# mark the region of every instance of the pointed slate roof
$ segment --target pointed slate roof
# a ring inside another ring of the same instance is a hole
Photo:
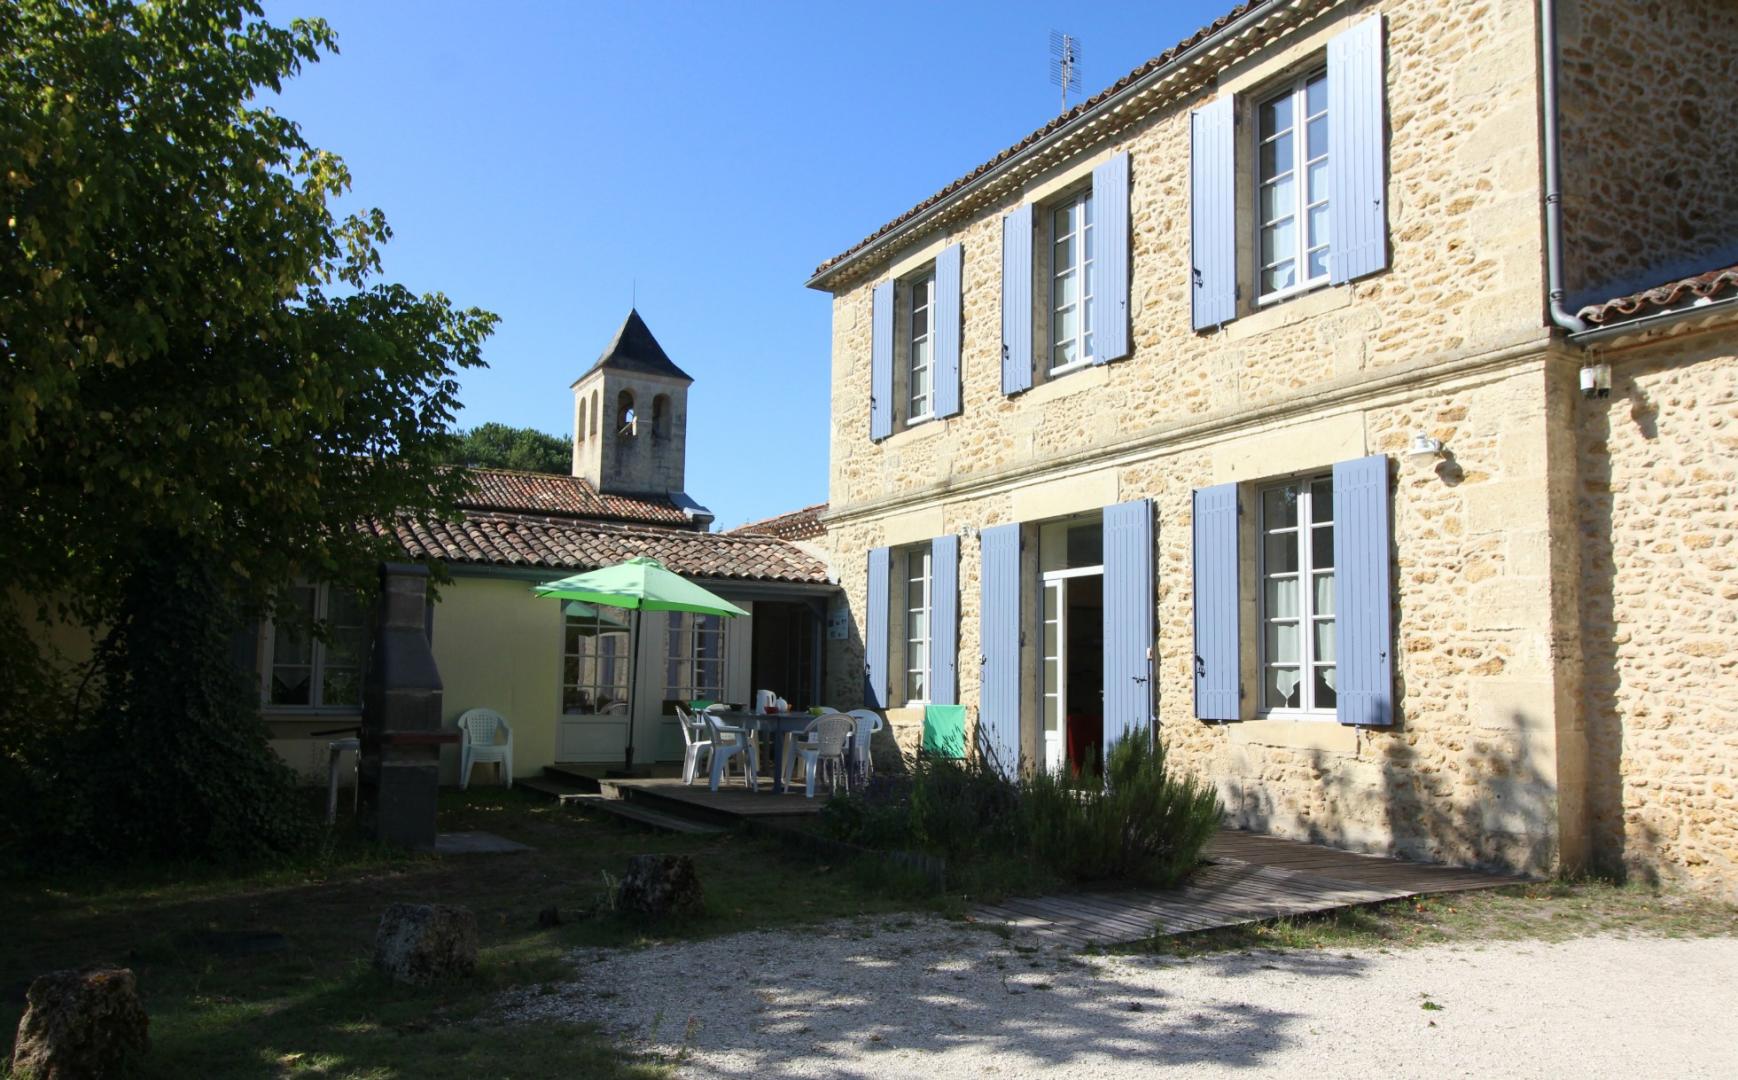
[[[692,383],[693,379],[671,361],[636,310],[632,308],[616,334],[597,361],[580,377],[583,378],[604,367],[628,372],[680,379]]]

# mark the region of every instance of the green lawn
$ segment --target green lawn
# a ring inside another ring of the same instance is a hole
[[[0,900],[13,919],[0,954],[0,1026],[15,1031],[28,981],[44,971],[100,963],[133,967],[151,1020],[152,1049],[140,1075],[222,1077],[640,1077],[664,1075],[660,1066],[626,1057],[595,1031],[572,1025],[517,1025],[504,1035],[489,1014],[494,994],[505,988],[562,979],[565,951],[583,945],[628,945],[920,906],[866,887],[858,868],[828,866],[781,851],[775,843],[734,834],[694,837],[647,832],[586,811],[560,809],[527,793],[486,789],[443,796],[442,830],[482,829],[534,846],[530,853],[446,858],[391,856],[349,838],[301,866],[218,872],[209,867],[66,877],[0,885]],[[464,984],[423,991],[397,987],[375,976],[369,964],[377,918],[387,904],[400,901],[462,903],[478,913],[482,947],[478,975]],[[680,852],[694,855],[707,891],[708,911],[699,919],[651,932],[595,911],[607,872],[619,876],[631,853]],[[214,933],[276,930],[289,948],[255,955],[226,955],[210,943]],[[540,930],[538,912],[559,907],[564,925]]]

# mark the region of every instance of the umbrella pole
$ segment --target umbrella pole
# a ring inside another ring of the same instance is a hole
[[[628,724],[624,771],[632,772],[634,756],[634,731],[636,719],[637,697],[637,670],[640,642],[641,611],[636,608],[633,613],[633,629],[630,656],[630,678],[628,692]]]

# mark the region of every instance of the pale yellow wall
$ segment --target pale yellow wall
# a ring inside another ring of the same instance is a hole
[[[502,713],[513,727],[515,774],[533,775],[556,760],[556,736],[561,707],[562,616],[560,602],[534,598],[529,581],[465,576],[444,587],[435,614],[433,651],[444,685],[443,718],[449,728],[466,709],[485,706]],[[442,751],[442,783],[457,783],[458,749],[450,746]],[[485,766],[474,775],[473,782],[484,780],[493,770]]]

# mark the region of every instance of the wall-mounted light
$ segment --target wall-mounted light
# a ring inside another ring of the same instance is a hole
[[[1439,456],[1443,454],[1444,446],[1442,440],[1430,436],[1423,432],[1415,433],[1407,452],[1411,457]]]
[[[1580,369],[1580,388],[1584,397],[1591,399],[1609,397],[1611,392],[1611,368],[1609,363],[1600,362],[1586,365]]]

